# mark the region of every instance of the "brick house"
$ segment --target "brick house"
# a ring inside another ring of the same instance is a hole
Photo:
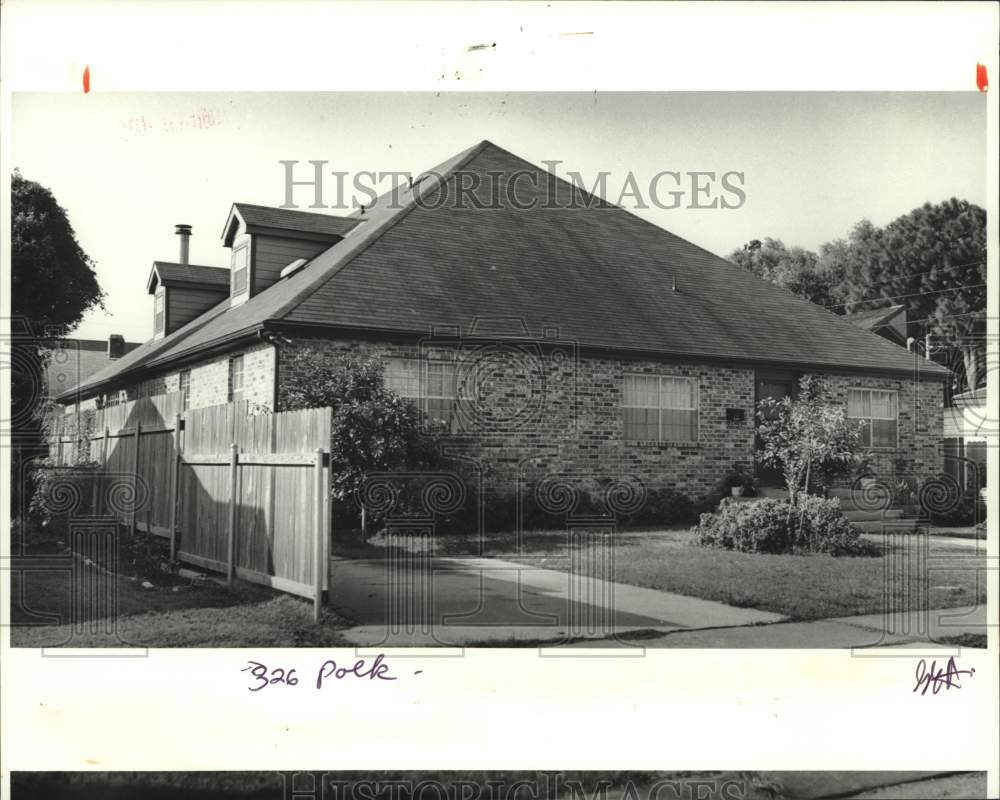
[[[221,236],[231,267],[223,269],[186,264],[188,226],[177,226],[182,242],[180,263],[154,262],[146,287],[154,302],[154,337],[59,399],[83,407],[169,392],[182,392],[185,408],[241,400],[280,411],[291,371],[309,369],[295,351],[366,353],[385,359],[387,384],[448,426],[451,447],[509,477],[536,470],[637,477],[649,486],[669,486],[699,497],[736,462],[752,463],[755,401],[792,392],[803,372],[825,374],[835,402],[870,424],[865,431],[879,470],[931,474],[941,471],[942,385],[948,372],[890,341],[786,292],[649,222],[575,187],[486,141],[347,217],[235,203]]]

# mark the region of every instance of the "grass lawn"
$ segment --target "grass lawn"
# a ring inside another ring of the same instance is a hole
[[[613,546],[616,581],[673,592],[732,605],[776,612],[797,621],[883,612],[885,592],[894,598],[906,596],[904,579],[890,569],[916,554],[913,543],[904,544],[875,557],[835,557],[824,555],[778,555],[754,554],[704,548],[693,543],[693,535],[688,528],[653,532],[620,532]],[[958,567],[931,570],[924,602],[915,602],[913,607],[952,607],[985,602],[985,574],[975,571],[985,567],[985,551],[932,539],[929,557],[944,556],[963,560]],[[521,548],[512,534],[490,537],[483,555],[559,570],[570,570],[570,552],[565,532],[536,532],[524,534]],[[478,542],[451,536],[441,541],[439,555],[480,555]],[[578,571],[587,572],[587,561],[577,558]]]
[[[319,646],[338,643],[337,631],[350,623],[328,610],[318,625],[312,621],[312,603],[262,587],[239,581],[231,588],[209,581],[195,583],[164,574],[154,579],[153,589],[143,589],[139,582],[123,577],[113,577],[88,567],[83,577],[88,586],[106,587],[111,580],[118,613],[114,620],[106,620],[108,606],[95,601],[94,593],[81,592],[81,603],[72,604],[72,571],[60,570],[20,572],[18,566],[32,562],[14,559],[11,574],[11,647],[136,647]]]

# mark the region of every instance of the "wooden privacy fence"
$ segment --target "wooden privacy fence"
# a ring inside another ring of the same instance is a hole
[[[327,584],[330,537],[330,487],[329,448],[331,415],[329,408],[251,415],[247,402],[180,411],[178,393],[138,400],[97,411],[89,439],[90,459],[100,466],[92,497],[94,514],[111,514],[134,531],[141,530],[170,539],[171,558],[236,577],[313,599],[316,616]],[[64,434],[55,436],[51,445],[58,463],[70,463],[73,447],[82,446]]]

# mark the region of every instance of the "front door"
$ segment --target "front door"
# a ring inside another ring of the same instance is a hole
[[[766,370],[758,370],[756,377],[756,389],[755,404],[766,398],[772,398],[779,400],[785,397],[796,397],[798,385],[798,378],[795,373],[788,371]],[[755,462],[755,468],[758,484],[763,487],[784,487],[784,480],[780,468],[769,466]]]

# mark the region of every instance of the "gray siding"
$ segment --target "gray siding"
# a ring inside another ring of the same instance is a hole
[[[167,308],[168,314],[167,333],[175,331],[223,300],[227,294],[225,287],[215,290],[184,288],[176,286],[167,287],[168,295]]]
[[[329,242],[301,240],[253,234],[254,295],[258,293],[277,281],[283,268],[293,261],[300,258],[311,259],[331,246]]]

